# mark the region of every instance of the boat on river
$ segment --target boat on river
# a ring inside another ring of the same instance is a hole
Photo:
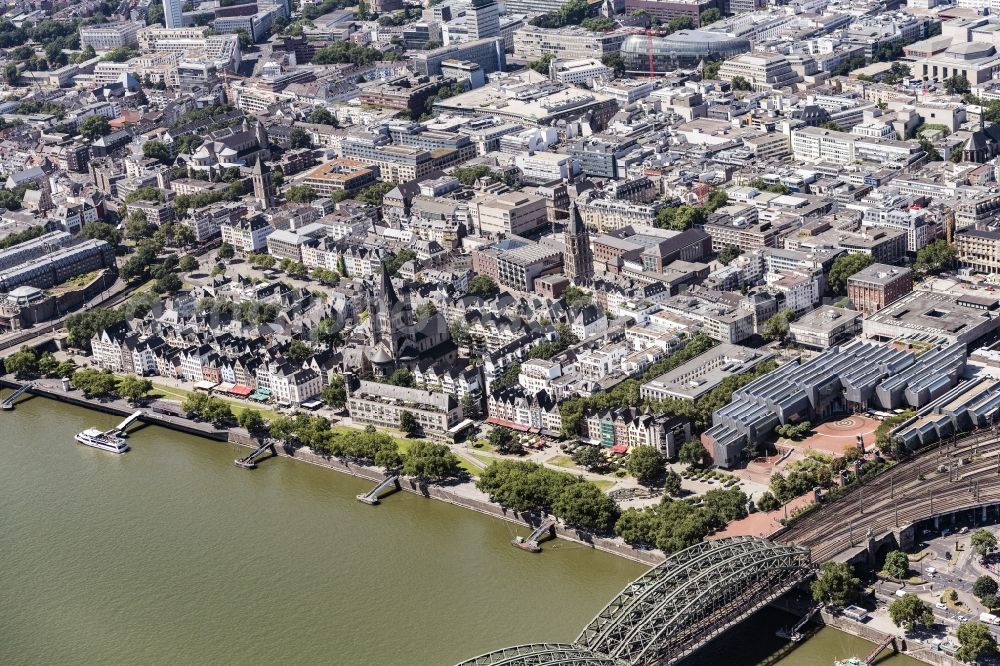
[[[87,446],[118,454],[123,454],[129,450],[129,446],[123,438],[114,433],[116,431],[103,432],[95,428],[90,428],[77,434],[74,438],[76,441]]]

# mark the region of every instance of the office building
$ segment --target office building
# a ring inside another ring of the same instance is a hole
[[[182,0],[162,0],[164,17],[164,23],[166,28],[174,29],[183,27],[183,4]]]
[[[848,296],[856,309],[867,316],[883,309],[886,305],[907,294],[913,290],[913,281],[912,272],[907,268],[875,263],[848,278]]]

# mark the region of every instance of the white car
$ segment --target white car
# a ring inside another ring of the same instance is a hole
[[[936,576],[937,572],[936,568],[932,567],[927,567],[925,570],[926,573],[931,576]]]
[[[935,604],[935,608],[942,610],[947,610],[947,606],[943,603],[939,602]]]

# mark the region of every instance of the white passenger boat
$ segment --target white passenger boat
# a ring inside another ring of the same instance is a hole
[[[82,444],[113,453],[120,454],[127,452],[129,447],[125,440],[112,432],[103,432],[95,428],[90,428],[74,436],[76,441]]]

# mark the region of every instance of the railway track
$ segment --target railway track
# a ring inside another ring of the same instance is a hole
[[[775,539],[780,542],[811,547],[814,562],[825,561],[862,542],[869,531],[878,536],[937,514],[954,512],[983,504],[1000,503],[1000,436],[996,432],[979,431],[946,442],[897,465],[863,484],[853,487],[823,507],[797,521]]]

